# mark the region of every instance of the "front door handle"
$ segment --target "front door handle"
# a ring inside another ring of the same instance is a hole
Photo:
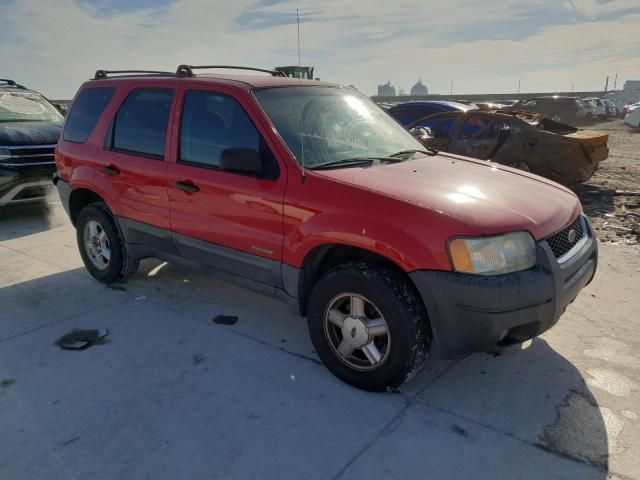
[[[187,182],[179,181],[175,183],[175,187],[180,190],[191,193],[194,193],[199,191],[199,187],[190,182]]]
[[[120,170],[117,168],[113,166],[105,166],[103,167],[102,168],[102,172],[109,176],[116,176],[120,174]]]

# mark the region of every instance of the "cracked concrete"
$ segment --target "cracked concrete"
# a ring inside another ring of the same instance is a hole
[[[351,479],[356,478],[514,478],[640,479],[640,383],[639,292],[640,249],[602,245],[599,274],[551,331],[521,347],[509,348],[501,356],[475,355],[456,361],[433,361],[397,393],[373,394],[356,390],[338,381],[319,363],[308,337],[305,321],[278,302],[170,264],[148,260],[128,283],[108,288],[94,281],[85,271],[76,249],[74,233],[58,203],[50,202],[44,213],[32,207],[0,212],[0,402],[0,478],[58,479],[97,478]],[[108,327],[110,342],[79,352],[62,351],[51,343],[69,329]],[[211,322],[218,315],[238,318],[232,322]]]

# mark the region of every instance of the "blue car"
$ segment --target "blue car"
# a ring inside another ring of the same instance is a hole
[[[447,101],[415,101],[395,105],[387,111],[402,124],[406,127],[414,123],[418,120],[425,117],[439,113],[450,112],[455,112],[459,111],[464,112],[478,109],[474,104],[469,105],[457,102]]]

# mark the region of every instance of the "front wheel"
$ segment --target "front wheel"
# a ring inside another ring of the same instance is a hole
[[[79,214],[76,224],[76,233],[79,250],[84,263],[90,274],[99,281],[108,284],[120,280],[125,280],[136,272],[139,264],[138,260],[128,255],[112,214],[104,203],[93,203],[83,208]]]
[[[366,262],[355,262],[339,266],[327,273],[313,288],[308,305],[308,323],[311,339],[318,354],[329,370],[340,379],[358,388],[373,391],[392,389],[400,385],[421,367],[429,350],[431,334],[423,304],[409,282],[401,273]]]

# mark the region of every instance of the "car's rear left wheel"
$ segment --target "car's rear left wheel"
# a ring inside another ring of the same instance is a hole
[[[92,276],[101,282],[108,284],[120,280],[125,280],[138,270],[139,261],[128,254],[113,217],[107,206],[103,203],[96,202],[85,207],[80,211],[76,224],[76,233],[80,254],[87,269]]]

